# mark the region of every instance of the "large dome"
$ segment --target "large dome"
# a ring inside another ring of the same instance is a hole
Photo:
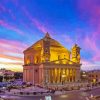
[[[53,40],[47,32],[45,36],[45,37],[41,39],[28,48],[24,51],[27,51],[31,49],[36,49],[41,48],[42,50],[43,45],[43,41],[47,38],[49,38],[50,43],[50,47],[53,47],[60,48],[68,52],[71,52],[63,46],[57,41],[54,39]]]

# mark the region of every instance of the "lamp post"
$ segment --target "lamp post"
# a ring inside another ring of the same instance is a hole
[[[62,74],[62,86],[64,82],[64,80],[66,76],[65,74]]]

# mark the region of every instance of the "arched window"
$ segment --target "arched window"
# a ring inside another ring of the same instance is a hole
[[[32,62],[34,65],[34,56],[32,56]]]
[[[40,62],[39,61],[38,56],[36,57],[36,61],[37,59],[36,63]]]
[[[26,59],[26,64],[30,64],[30,58],[29,55]]]
[[[58,55],[58,61],[60,59],[60,55]]]
[[[35,64],[39,63],[39,59],[38,56],[35,56],[34,60],[35,62],[34,61]]]

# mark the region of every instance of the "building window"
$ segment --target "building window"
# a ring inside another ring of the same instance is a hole
[[[96,77],[98,77],[97,74]]]
[[[91,76],[94,77],[94,75]]]
[[[36,63],[39,63],[39,57],[37,55],[36,59],[37,59]]]
[[[35,71],[36,72],[38,72],[37,68]]]
[[[58,61],[60,59],[60,55],[58,55]]]

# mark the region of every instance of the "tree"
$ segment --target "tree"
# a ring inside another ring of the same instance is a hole
[[[0,82],[4,81],[3,80],[3,76],[0,76]]]
[[[15,80],[16,79],[22,79],[23,77],[23,73],[19,72],[18,72],[14,73]]]

